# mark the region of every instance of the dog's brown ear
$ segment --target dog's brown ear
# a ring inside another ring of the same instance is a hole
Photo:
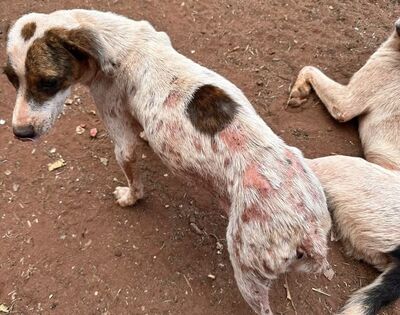
[[[48,38],[49,41],[56,40],[75,58],[79,61],[84,61],[90,59],[92,59],[104,73],[112,75],[115,65],[111,58],[107,58],[103,45],[98,35],[93,30],[82,28],[78,28],[70,30],[62,29],[52,29],[47,32]]]

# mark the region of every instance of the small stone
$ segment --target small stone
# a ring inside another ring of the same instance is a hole
[[[207,277],[213,280],[217,279],[216,278],[216,276],[212,274],[209,274]]]
[[[66,163],[61,157],[60,159],[52,163],[47,164],[49,172],[50,171],[53,171],[65,166],[66,164]]]
[[[0,119],[0,125],[5,125],[6,121],[4,119]]]
[[[107,166],[109,161],[108,160],[107,158],[100,158],[100,162],[104,165]]]
[[[114,256],[119,257],[123,256],[122,255],[122,251],[120,249],[116,249],[114,252]]]
[[[15,182],[12,187],[13,191],[16,192],[19,190],[20,185],[19,184],[15,184]]]
[[[52,154],[56,153],[56,148],[52,148],[49,152]]]
[[[13,173],[9,170],[7,170],[3,173],[7,176],[8,176],[12,174]]]
[[[73,104],[73,100],[69,98],[67,100],[66,98],[65,105],[67,105],[68,106]]]

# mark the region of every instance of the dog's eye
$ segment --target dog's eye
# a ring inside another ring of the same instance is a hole
[[[11,84],[17,89],[18,89],[19,85],[19,79],[15,72],[11,69],[9,69],[11,68],[7,66],[3,68],[3,72],[7,77]]]
[[[43,78],[39,80],[38,85],[38,89],[43,92],[47,94],[56,94],[58,91],[60,87],[60,81],[56,78]]]

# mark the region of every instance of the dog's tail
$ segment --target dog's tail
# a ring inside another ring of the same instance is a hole
[[[339,315],[375,315],[383,307],[400,298],[400,246],[396,249],[388,254],[393,258],[393,262],[387,268],[373,283],[359,290],[354,294],[351,297],[346,304],[338,314]]]

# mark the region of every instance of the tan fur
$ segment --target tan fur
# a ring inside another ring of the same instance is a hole
[[[400,73],[399,69],[400,61],[400,38],[398,32],[394,31],[387,40],[370,58],[366,64],[352,77],[348,85],[342,85],[329,78],[315,67],[307,66],[301,70],[291,92],[288,103],[291,106],[298,106],[305,102],[312,88],[315,91],[331,115],[340,122],[346,122],[359,115],[359,131],[366,159],[389,169],[400,169]],[[400,22],[396,22],[396,27],[398,30]]]
[[[399,263],[392,257],[392,252],[400,247],[400,172],[388,170],[380,166],[356,157],[332,156],[309,160],[308,163],[323,185],[332,215],[335,229],[345,248],[348,255],[371,264],[385,273],[369,286],[364,288],[353,295],[340,315],[352,314],[356,315],[373,314],[367,311],[369,305],[364,301],[370,290],[376,290],[385,280],[386,274],[398,267]]]

